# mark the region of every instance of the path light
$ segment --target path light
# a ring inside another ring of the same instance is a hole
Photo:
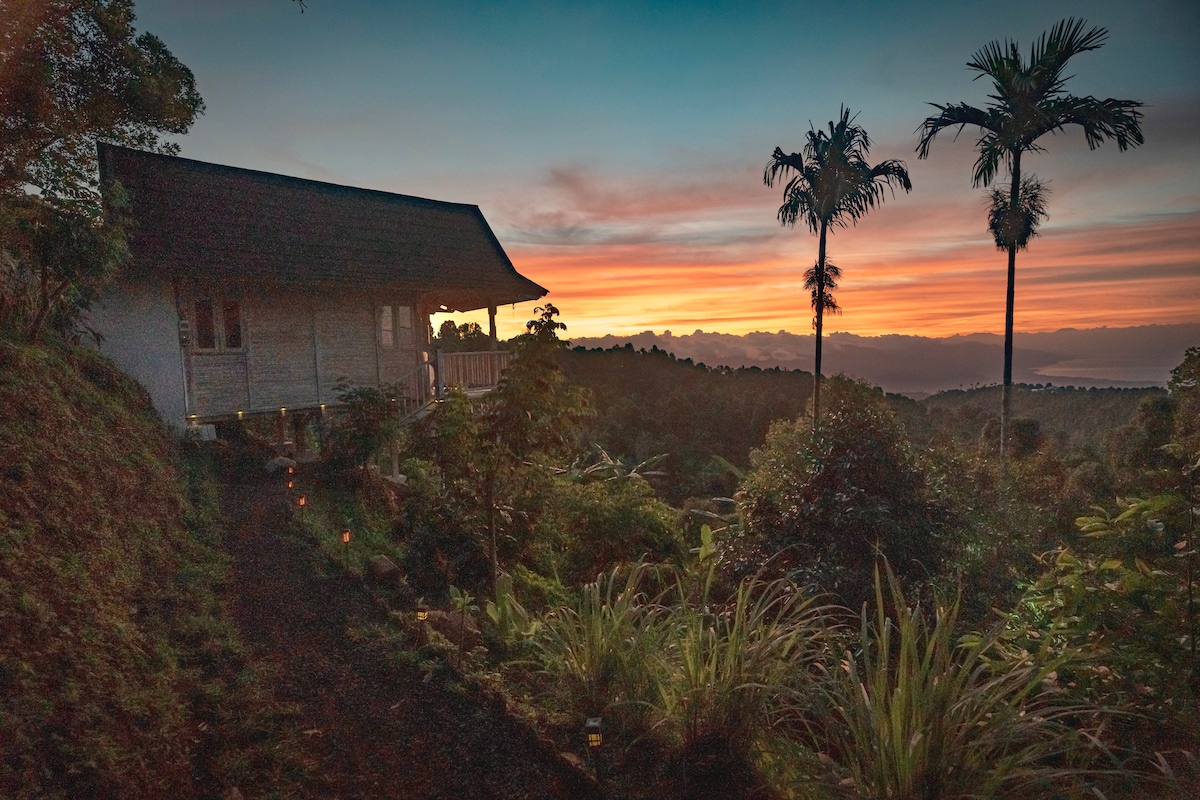
[[[603,741],[602,728],[602,717],[588,718],[587,719],[583,729],[586,743],[589,749],[595,749],[600,747]]]
[[[343,543],[349,544],[351,540],[351,529],[346,529],[342,531],[342,539]]]
[[[293,489],[294,485],[294,481],[293,480],[289,480],[287,484],[287,488],[290,490]]]
[[[299,507],[304,508],[306,505],[306,499],[307,501],[306,495],[301,494],[303,495],[299,495],[297,502]]]
[[[287,468],[287,472],[290,476],[290,474],[294,474],[295,470],[295,467],[289,465]]]
[[[418,606],[416,613],[416,619],[419,621],[426,621],[428,618],[428,607],[423,604]]]

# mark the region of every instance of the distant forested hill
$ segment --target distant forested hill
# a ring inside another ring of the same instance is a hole
[[[570,380],[591,389],[596,415],[588,432],[589,439],[613,455],[633,464],[664,453],[667,457],[659,466],[668,476],[656,481],[667,500],[677,503],[690,496],[709,497],[732,493],[737,482],[715,455],[742,469],[748,468],[750,451],[761,446],[773,420],[794,419],[804,414],[811,394],[812,374],[798,370],[710,367],[679,358],[655,347],[643,351],[628,345],[605,350],[577,347],[562,354],[562,365]],[[1107,438],[1129,424],[1145,401],[1167,394],[1160,388],[1066,388],[1020,384],[1014,395],[1015,416],[1035,421],[1027,430],[1054,442],[1062,451],[1104,447]],[[970,448],[981,442],[999,414],[999,386],[942,392],[919,401],[892,393],[886,397],[915,445],[924,446],[937,439]]]
[[[563,366],[570,380],[591,389],[597,414],[588,433],[592,442],[604,447],[613,455],[638,462],[665,453],[668,457],[659,467],[669,473],[666,494],[674,502],[688,496],[712,496],[730,493],[736,484],[728,470],[713,459],[714,454],[741,467],[748,465],[750,450],[762,444],[769,424],[779,418],[795,418],[802,413],[812,392],[810,373],[758,368],[711,368],[693,363],[690,359],[680,360],[656,348],[646,351],[627,346],[605,350],[577,348],[563,354]]]
[[[1070,329],[1039,333],[1016,333],[1013,377],[1017,383],[1107,387],[1165,386],[1172,368],[1179,364],[1187,347],[1200,345],[1200,323],[1119,328]],[[989,333],[939,338],[899,335],[868,337],[834,331],[825,341],[823,369],[827,375],[844,374],[882,387],[886,390],[920,398],[940,391],[990,385],[1001,381],[1003,337]],[[701,331],[677,336],[670,332],[574,339],[576,346],[609,348],[630,343],[637,349],[654,347],[715,366],[773,368],[812,371],[814,350],[812,334],[799,335],[783,331],[738,335]]]

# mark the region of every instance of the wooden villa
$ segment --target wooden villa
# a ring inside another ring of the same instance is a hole
[[[509,355],[495,350],[495,307],[540,298],[547,290],[517,273],[477,206],[437,201],[195,161],[100,144],[101,188],[109,194],[115,181],[127,192],[133,225],[129,238],[131,257],[117,284],[94,306],[90,324],[103,338],[99,348],[148,389],[159,412],[172,426],[199,425],[264,413],[282,415],[336,404],[334,386],[342,378],[358,386],[401,385],[410,410],[434,397],[444,385],[458,384],[481,390],[495,385]],[[485,309],[491,313],[491,352],[435,356],[430,353],[430,313]]]

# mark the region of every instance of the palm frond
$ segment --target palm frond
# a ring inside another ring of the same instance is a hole
[[[1089,148],[1094,149],[1105,140],[1115,140],[1120,151],[1124,151],[1130,147],[1144,144],[1144,138],[1141,128],[1142,113],[1138,110],[1143,104],[1138,101],[1109,99],[1099,100],[1091,96],[1081,97],[1069,96],[1055,98],[1046,104],[1046,115],[1055,122],[1049,129],[1060,130],[1067,125],[1078,125],[1083,129]]]
[[[1102,27],[1095,27],[1084,33],[1085,19],[1068,18],[1059,22],[1039,38],[1031,47],[1028,65],[1023,71],[1028,72],[1042,99],[1060,93],[1068,77],[1062,77],[1068,60],[1078,54],[1100,48],[1108,37],[1108,30]]]
[[[998,249],[1005,250],[1012,246],[1022,249],[1027,247],[1029,240],[1036,235],[1038,225],[1048,217],[1047,198],[1050,192],[1048,185],[1033,175],[1022,178],[1015,204],[1009,192],[997,188],[988,193],[989,203],[988,227],[993,236]]]
[[[991,122],[987,112],[964,103],[943,105],[930,103],[941,112],[937,115],[928,117],[917,129],[921,136],[917,149],[918,158],[923,159],[928,157],[930,145],[938,133],[945,129],[957,126],[960,132],[966,125],[974,125],[986,130]]]
[[[1127,100],[1080,98],[1062,94],[1068,77],[1064,74],[1068,61],[1077,54],[1101,48],[1109,32],[1100,26],[1088,29],[1083,19],[1067,18],[1056,24],[1031,45],[1028,61],[1024,60],[1015,42],[994,40],[975,53],[966,65],[980,77],[991,77],[995,91],[988,97],[994,102],[984,111],[962,103],[955,105],[932,104],[941,113],[927,118],[917,130],[921,134],[917,150],[919,159],[928,157],[932,140],[944,128],[972,125],[980,128],[979,155],[974,168],[974,185],[989,185],[998,175],[1002,166],[1010,168],[1017,153],[1040,150],[1035,140],[1047,133],[1062,131],[1067,125],[1080,125],[1091,149],[1108,139],[1116,140],[1119,150],[1142,144],[1140,103]]]
[[[840,315],[843,311],[836,301],[832,293],[842,276],[842,270],[827,260],[824,267],[817,263],[804,272],[804,287],[811,291],[811,301],[814,311],[818,313],[829,312]]]

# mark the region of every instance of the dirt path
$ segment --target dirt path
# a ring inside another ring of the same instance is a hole
[[[252,487],[227,487],[224,503],[230,522],[229,548],[234,560],[234,620],[261,657],[279,667],[274,689],[277,700],[299,704],[304,755],[310,774],[306,795],[324,800],[400,798],[419,800],[427,798],[586,798],[596,795],[591,785],[545,748],[527,727],[500,711],[467,697],[449,693],[435,683],[424,683],[418,670],[393,666],[369,643],[355,642],[347,633],[348,624],[384,619],[357,583],[340,576],[321,578],[315,573],[304,545],[286,532],[291,510],[283,493],[268,484]]]

